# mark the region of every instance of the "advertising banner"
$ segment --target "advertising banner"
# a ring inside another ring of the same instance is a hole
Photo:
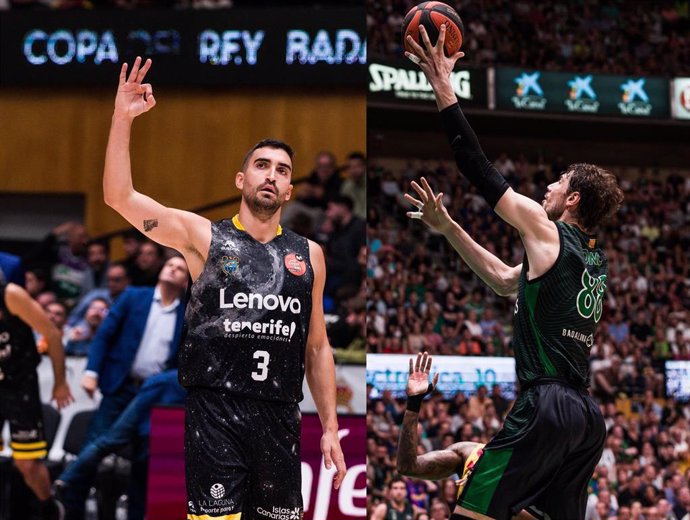
[[[663,78],[580,73],[549,72],[524,69],[498,67],[496,71],[496,109],[534,112],[613,116],[637,118],[669,118],[669,82]]]
[[[672,97],[671,105],[673,117],[677,119],[690,119],[690,78],[676,78],[673,80]]]
[[[165,10],[111,11],[104,17],[100,11],[5,12],[0,15],[0,54],[1,66],[0,85],[115,85],[122,62],[131,62],[138,54],[155,62],[148,78],[153,85],[226,86],[249,85],[255,87],[281,85],[331,86],[360,86],[364,83],[366,58],[365,21],[359,8],[338,7],[315,10],[307,8],[237,9],[217,11],[197,10],[177,11]]]
[[[302,438],[301,442],[302,492],[304,507],[304,520],[325,520],[330,519],[347,520],[364,519],[366,515],[366,463],[365,459],[366,429],[364,416],[339,416],[339,435],[348,468],[346,476],[339,489],[334,491],[332,484],[335,469],[326,470],[319,446],[322,430],[317,414],[305,414],[302,418]],[[147,519],[152,520],[183,520],[187,518],[184,464],[184,407],[156,407],[152,415],[151,426],[149,472],[147,500]],[[287,512],[275,511],[275,520],[295,520]]]
[[[483,385],[490,391],[493,384],[499,384],[506,399],[513,399],[515,395],[516,378],[514,357],[438,356],[434,355],[431,376],[439,372],[438,390],[448,399],[452,399],[458,392],[462,392],[468,397],[475,394],[478,386]],[[386,390],[390,390],[394,398],[404,398],[406,384],[409,372],[409,363],[410,355],[388,354],[369,354],[367,358],[366,384],[372,386],[372,397],[377,398]]]
[[[339,414],[343,413],[348,414],[366,414],[366,391],[363,383],[365,376],[365,366],[345,365],[336,364],[336,388],[337,410]],[[303,391],[304,399],[300,404],[300,408],[303,413],[316,413],[317,409],[305,378],[303,386]]]
[[[690,361],[685,360],[665,361],[665,384],[666,396],[681,401],[686,402],[690,401]]]
[[[384,61],[376,60],[367,65],[369,73],[369,92],[368,101],[373,102],[391,102],[403,105],[415,104],[435,107],[435,98],[431,87],[420,68],[407,60],[391,61]],[[451,80],[455,93],[461,101],[463,107],[487,108],[487,84],[486,69],[463,69],[454,71],[451,75]]]

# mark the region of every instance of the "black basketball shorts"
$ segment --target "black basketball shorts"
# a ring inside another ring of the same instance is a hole
[[[214,389],[194,387],[189,389],[186,399],[185,453],[188,520],[209,519],[238,520],[300,520],[303,515],[301,488],[300,434],[301,416],[298,404],[266,401],[234,396]]]
[[[571,520],[584,519],[588,482],[601,456],[606,434],[605,424],[598,406],[586,392],[551,381],[544,381],[532,386],[519,397],[505,422],[504,427],[486,446],[457,502],[460,512],[472,518],[507,520],[524,509],[540,520]]]
[[[0,431],[5,421],[9,421],[10,426],[12,455],[14,459],[19,460],[37,459],[47,457],[47,444],[45,439],[42,412],[38,382],[36,374],[32,373],[10,381],[3,381],[0,385]],[[2,442],[0,437],[0,449]]]

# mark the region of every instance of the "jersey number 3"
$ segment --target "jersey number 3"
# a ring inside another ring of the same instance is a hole
[[[269,353],[265,351],[254,351],[253,358],[259,360],[256,371],[253,371],[251,375],[253,380],[260,381],[264,381],[267,379],[268,371],[268,366],[270,359]]]
[[[592,277],[585,269],[582,276],[582,283],[584,288],[578,293],[577,300],[577,312],[584,318],[589,318],[593,316],[596,324],[600,319],[602,314],[603,304],[603,297],[606,286],[607,275],[602,275],[598,277]]]

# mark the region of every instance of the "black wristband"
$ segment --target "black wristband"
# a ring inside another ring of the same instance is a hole
[[[430,382],[427,389],[425,393],[408,396],[406,409],[412,412],[419,413],[424,398],[434,390],[433,386]]]

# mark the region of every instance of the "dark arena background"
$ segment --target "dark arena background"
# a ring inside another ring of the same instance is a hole
[[[293,179],[297,201],[289,206],[286,224],[324,246],[329,280],[324,301],[329,337],[336,359],[340,435],[349,471],[339,491],[331,489],[332,471],[324,468],[319,445],[321,430],[314,402],[305,386],[302,464],[305,519],[365,518],[364,414],[365,212],[366,144],[365,140],[366,28],[362,1],[276,2],[237,0],[5,0],[0,2],[0,271],[6,279],[23,285],[64,333],[68,382],[77,402],[59,413],[50,402],[53,379],[50,361],[44,355],[38,369],[49,448],[47,463],[53,479],[72,462],[83,446],[85,427],[100,398],[90,399],[80,386],[90,343],[114,298],[125,288],[128,276],[131,285],[154,285],[164,259],[171,253],[144,239],[103,201],[102,181],[104,156],[120,66],[140,55],[154,61],[146,81],[153,85],[158,106],[135,121],[131,146],[133,179],[136,189],[168,206],[194,211],[211,220],[233,217],[241,199],[233,181],[246,151],[262,138],[273,137],[289,142],[296,151]],[[184,410],[181,406],[155,408],[150,428],[147,520],[181,520],[186,518],[182,441]],[[125,449],[104,459],[86,504],[87,520],[126,519],[131,450]],[[4,424],[4,449],[0,454],[0,520],[39,519],[36,501],[12,465],[8,427]],[[333,214],[333,201],[343,207],[343,195],[355,204],[348,222]],[[98,309],[83,298],[93,289],[106,299]],[[56,247],[68,251],[75,262],[66,267],[55,255]]]
[[[679,520],[690,518],[690,428],[690,276],[690,23],[688,2],[604,2],[452,1],[465,25],[464,53],[451,79],[460,102],[487,155],[514,189],[541,202],[547,186],[572,162],[593,162],[613,171],[626,195],[618,216],[599,232],[609,259],[609,278],[602,319],[591,343],[592,392],[601,405],[608,431],[605,449],[589,487],[586,520]],[[517,232],[502,222],[458,173],[429,86],[420,70],[403,56],[400,29],[404,15],[415,2],[394,0],[369,1],[368,24],[368,146],[369,164],[367,349],[367,443],[369,512],[390,499],[388,484],[394,476],[399,429],[404,411],[408,359],[422,350],[435,355],[433,372],[441,372],[439,391],[424,403],[420,418],[420,454],[463,440],[487,442],[500,427],[516,392],[511,340],[513,299],[496,297],[469,269],[445,240],[404,214],[411,209],[402,194],[412,192],[409,182],[425,175],[459,224],[481,244],[511,266],[522,262],[523,250]],[[406,478],[407,500],[414,505],[414,520],[447,520],[455,505],[456,479],[435,482]]]

